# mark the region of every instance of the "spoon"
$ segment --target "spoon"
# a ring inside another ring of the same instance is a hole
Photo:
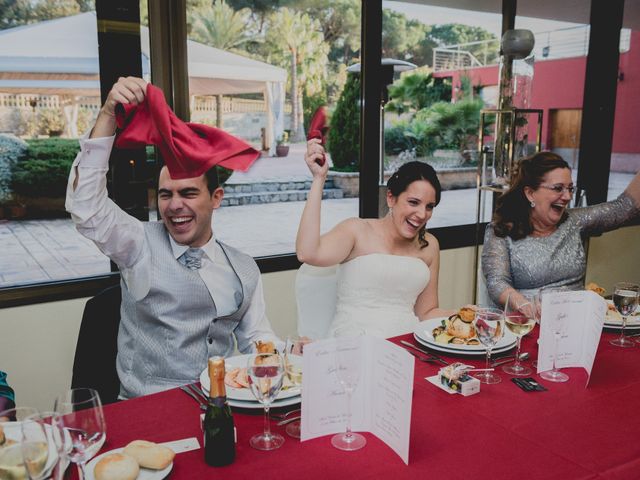
[[[511,362],[515,360],[515,355],[508,355],[510,356],[503,357],[499,359],[494,362],[492,362],[491,366],[494,367]],[[521,361],[523,361],[529,358],[529,354],[528,352],[524,352],[520,354],[519,359]]]

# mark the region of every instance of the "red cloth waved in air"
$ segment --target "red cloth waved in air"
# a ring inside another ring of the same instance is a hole
[[[320,139],[322,145],[326,145],[326,138],[329,130],[327,114],[327,106],[319,106],[315,112],[310,122],[307,138],[307,140],[316,139]],[[322,160],[315,161],[321,166],[323,166],[326,160],[326,156],[324,154]]]
[[[148,145],[154,145],[158,147],[172,179],[190,178],[199,176],[215,165],[234,170],[246,171],[261,154],[245,142],[219,129],[195,123],[186,123],[179,119],[166,103],[162,90],[149,83],[144,102],[138,105],[126,104],[119,104],[116,109],[116,122],[121,130],[118,134],[115,143],[117,148],[136,148]]]

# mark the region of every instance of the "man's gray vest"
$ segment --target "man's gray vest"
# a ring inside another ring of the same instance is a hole
[[[248,308],[260,275],[259,270],[253,258],[231,247],[219,242],[242,286],[242,294],[236,293],[237,312],[218,318],[214,301],[197,270],[189,270],[174,258],[168,234],[161,222],[144,222],[146,246],[150,254],[150,290],[144,299],[136,301],[122,282],[121,322],[118,337],[117,369],[121,384],[120,395],[129,398],[156,392],[197,380],[202,370],[206,367],[208,358],[215,355],[228,356],[234,351],[235,344],[233,334]]]

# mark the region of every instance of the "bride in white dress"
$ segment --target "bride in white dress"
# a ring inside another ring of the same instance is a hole
[[[296,243],[296,253],[300,261],[315,266],[329,266],[339,264],[338,275],[336,313],[330,328],[330,334],[339,328],[352,326],[369,334],[385,338],[411,332],[420,320],[454,313],[438,309],[439,245],[437,239],[426,231],[426,225],[440,199],[441,187],[434,169],[424,162],[410,162],[400,167],[387,182],[387,203],[390,213],[382,219],[350,218],[340,223],[326,234],[320,236],[320,217],[322,193],[328,170],[327,162],[322,166],[315,162],[323,157],[324,151],[318,139],[308,141],[305,160],[313,176],[311,187],[299,226]]]

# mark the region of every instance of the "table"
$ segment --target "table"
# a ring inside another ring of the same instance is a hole
[[[176,455],[170,480],[211,478],[312,479],[356,478],[361,479],[469,479],[639,479],[640,473],[640,347],[624,349],[611,346],[608,342],[617,333],[603,333],[589,387],[585,389],[586,373],[581,369],[565,369],[571,378],[568,383],[555,384],[536,378],[548,388],[547,392],[523,392],[500,370],[503,381],[496,385],[482,385],[480,393],[469,397],[448,394],[425,381],[424,377],[434,375],[439,367],[416,361],[411,432],[410,463],[407,467],[390,449],[375,437],[367,433],[367,447],[355,452],[341,452],[330,445],[330,436],[304,442],[285,436],[284,427],[272,426],[286,437],[285,445],[275,452],[260,452],[249,447],[249,438],[262,429],[262,418],[258,410],[255,415],[234,413],[238,435],[237,456],[234,465],[221,468],[208,467],[204,462],[202,449]],[[194,401],[177,388],[164,392],[105,406],[107,440],[102,451],[120,447],[135,439],[165,442],[196,436],[202,442],[199,421],[200,410]],[[536,331],[523,339],[523,350],[537,356]],[[484,359],[464,357],[464,362],[483,366]],[[390,340],[396,343],[403,339],[413,341],[411,334]]]

